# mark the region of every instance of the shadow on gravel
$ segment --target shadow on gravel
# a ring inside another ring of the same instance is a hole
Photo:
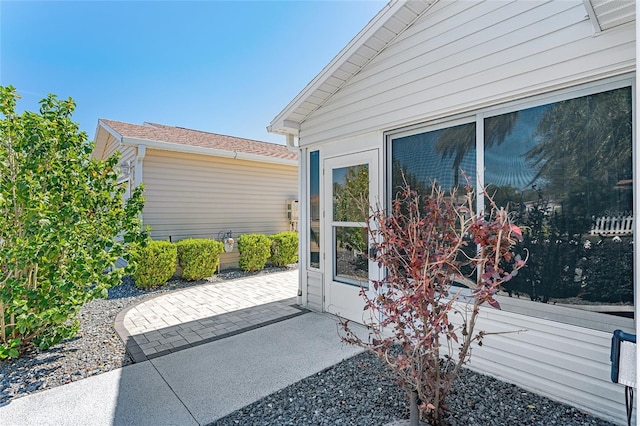
[[[60,349],[55,348],[43,353],[39,353],[33,350],[18,359],[2,361],[1,370],[2,385],[0,388],[0,407],[4,406],[10,403],[11,399],[17,396],[16,394],[31,393],[38,391],[45,387],[46,383],[46,376],[60,367],[48,367],[49,364],[59,360],[64,356]],[[13,393],[9,390],[13,388]]]

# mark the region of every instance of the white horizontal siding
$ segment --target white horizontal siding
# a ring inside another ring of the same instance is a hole
[[[117,152],[120,152],[120,163],[130,160],[133,164],[136,154],[136,148],[129,146],[124,146],[120,145],[118,141],[109,133],[106,146],[103,154],[99,159],[105,159],[111,156]]]
[[[362,134],[374,135],[366,141],[368,149],[383,144],[383,132],[418,123],[444,118],[527,97],[635,71],[635,26],[625,25],[595,35],[582,0],[568,1],[531,1],[439,2],[369,63],[353,78],[301,124],[300,145],[307,146],[322,144],[323,158],[353,150],[353,141],[362,139]],[[625,418],[624,387],[609,382],[610,327],[632,324],[633,320],[605,320],[613,317],[580,312],[566,313],[562,308],[554,312],[555,318],[565,315],[581,325],[597,326],[598,330],[510,312],[484,309],[477,329],[508,334],[487,335],[483,346],[474,348],[470,367],[622,424]],[[322,306],[322,281],[307,273],[308,306],[320,310]],[[529,304],[528,313],[542,309],[536,304]]]
[[[323,305],[322,274],[318,272],[312,271],[307,271],[307,277],[306,281],[307,289],[307,308],[320,312],[324,311],[323,310]]]
[[[474,347],[470,368],[490,374],[512,383],[563,402],[569,403],[584,410],[619,423],[625,418],[624,387],[610,382],[610,365],[609,361],[611,334],[565,324],[492,309],[484,309],[475,331],[483,330],[495,334],[486,336],[481,347]]]
[[[134,171],[135,167],[136,148],[131,146],[124,146],[119,144],[118,140],[114,138],[112,134],[108,134],[106,144],[103,153],[98,158],[103,160],[113,155],[118,151],[120,154],[119,164],[122,164],[128,161],[132,166],[127,175],[123,174],[122,169],[119,178],[121,180],[129,179],[129,192],[135,187]]]
[[[177,241],[186,238],[218,238],[220,232],[232,231],[234,237],[247,233],[271,234],[288,230],[285,201],[289,199],[297,199],[297,167],[172,152],[148,149],[143,164],[144,195],[146,200],[143,216],[144,224],[151,227],[151,236],[155,239],[170,239]],[[225,263],[235,261],[233,253],[225,256]]]
[[[595,36],[582,1],[545,2],[441,2],[420,19],[302,124],[300,143],[305,145],[338,139],[375,130],[387,130],[421,121],[439,118],[608,76],[631,71],[635,66],[635,31],[632,25],[621,26]]]

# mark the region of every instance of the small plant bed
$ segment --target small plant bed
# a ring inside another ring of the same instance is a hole
[[[374,354],[364,352],[266,397],[229,415],[212,424],[216,426],[254,425],[294,425],[298,426],[369,425],[381,426],[409,416],[406,395],[388,376],[385,367]],[[607,426],[612,424],[571,407],[551,400],[518,387],[462,368],[460,377],[449,396],[450,414],[442,423],[451,426],[553,425],[572,426]]]

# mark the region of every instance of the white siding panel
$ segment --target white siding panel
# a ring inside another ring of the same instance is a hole
[[[374,75],[366,82],[350,85],[348,89],[369,84],[375,84],[375,92],[371,92],[371,87],[363,87],[360,93],[366,94],[366,102],[379,107],[395,101],[388,109],[410,102],[423,103],[427,100],[447,98],[456,93],[464,93],[465,89],[483,87],[489,83],[521,74],[522,70],[531,73],[569,59],[565,54],[570,53],[572,58],[582,56],[584,50],[579,46],[566,46],[569,41],[582,39],[585,34],[590,34],[589,24],[585,21],[578,25],[566,26],[566,16],[554,15],[541,25],[535,25],[512,32],[506,22],[500,21],[499,33],[495,27],[481,29],[484,37],[475,37],[473,33],[468,37],[452,41],[453,35],[438,42],[436,48],[429,51],[432,41],[428,40],[420,51],[420,55],[402,64]],[[377,112],[362,108],[361,97],[345,88],[332,99],[331,105],[318,111],[305,129],[311,132],[316,127],[325,125],[327,119],[331,120],[333,111],[340,110],[349,114],[356,110],[373,116]],[[610,37],[598,37],[589,41],[594,42],[589,49],[599,52],[610,47]],[[544,18],[537,11],[535,21]],[[431,86],[430,81],[438,81],[436,86]],[[453,99],[445,99],[446,104],[452,103]],[[519,25],[517,21],[511,24],[515,28]],[[347,119],[355,117],[342,115]],[[415,50],[409,54],[416,55]]]
[[[144,160],[143,179],[146,186],[144,195],[146,200],[143,216],[144,224],[151,226],[151,238],[179,240],[192,237],[217,239],[220,232],[232,231],[234,237],[246,233],[257,233],[270,234],[289,230],[286,214],[285,200],[297,198],[297,167],[253,162],[193,154],[185,154],[149,149]],[[225,264],[234,259],[233,253],[225,256]]]
[[[304,145],[333,140],[375,130],[386,130],[491,105],[633,70],[635,62],[635,32],[633,26],[622,26],[593,37],[593,30],[581,1],[561,2],[460,2],[437,5],[373,61],[325,104],[302,123],[300,143]]]
[[[499,22],[499,26],[492,26],[481,20],[474,20],[473,15],[467,14],[462,15],[470,21],[461,24],[443,28],[443,32],[436,35],[426,30],[417,34],[405,43],[418,42],[416,46],[411,45],[406,47],[398,43],[390,47],[364,71],[357,76],[358,81],[339,91],[326,111],[342,107],[345,103],[357,101],[360,93],[365,94],[375,86],[378,93],[391,90],[398,86],[414,86],[420,84],[422,80],[441,76],[451,81],[450,71],[457,69],[467,75],[472,71],[489,69],[505,63],[514,62],[517,58],[528,57],[529,50],[523,50],[523,45],[529,40],[538,38],[566,27],[566,17],[556,13],[566,9],[565,2],[558,2],[552,16],[540,8],[531,10],[529,16],[531,23],[525,28],[514,16],[515,6],[499,8],[491,14],[492,20]],[[527,49],[543,51],[556,46],[548,43],[541,46],[528,45]],[[392,47],[403,46],[403,50],[394,55]],[[507,51],[506,59],[494,55]],[[467,64],[474,67],[468,69]]]
[[[324,311],[323,310],[323,306],[322,277],[323,277],[322,273],[317,272],[313,271],[307,271],[307,308],[320,312]]]
[[[485,330],[489,332],[503,333],[524,328],[525,332],[488,335],[483,341],[483,346],[474,348],[470,367],[475,370],[490,374],[525,388],[564,402],[570,402],[582,409],[619,422],[624,418],[625,412],[623,387],[610,382],[609,355],[611,334],[501,311],[494,310],[479,321],[476,330]]]
[[[117,152],[121,153],[120,154],[119,165],[127,161],[133,166],[136,155],[136,148],[131,146],[127,146],[121,145],[119,143],[113,136],[109,134],[107,142],[103,153],[100,159],[105,159],[111,156]],[[132,167],[128,175],[133,182],[134,170]],[[123,178],[128,177],[126,176],[122,175],[119,177]]]
[[[119,144],[117,140],[111,135],[109,134],[103,155],[99,158],[104,159],[105,159],[109,157],[119,150]]]

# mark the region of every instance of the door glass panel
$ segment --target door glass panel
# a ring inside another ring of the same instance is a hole
[[[368,232],[366,228],[353,226],[336,226],[334,229],[334,246],[335,260],[334,258],[335,269],[334,280],[344,283],[367,287],[368,283],[368,259],[367,255],[368,239]]]
[[[338,168],[333,169],[333,222],[367,222],[369,207],[369,173],[368,164],[362,164],[353,166]]]

